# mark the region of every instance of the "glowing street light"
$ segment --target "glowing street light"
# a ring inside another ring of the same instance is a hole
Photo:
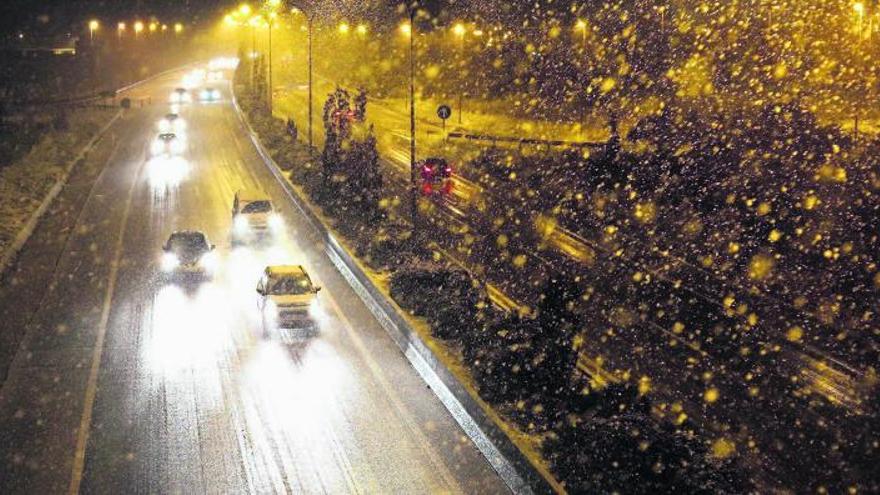
[[[250,5],[249,5],[245,3],[240,5],[238,11],[239,9],[240,14],[244,16],[248,16],[250,15],[252,11]]]
[[[177,34],[181,33],[183,30],[183,24],[178,22],[174,24],[174,32]]]
[[[338,27],[338,31],[342,34],[348,34],[350,30],[350,25],[346,22],[341,22]]]
[[[162,24],[161,26],[161,30],[163,33],[167,31],[168,27],[166,24]]]
[[[94,38],[94,34],[99,28],[99,22],[100,21],[92,19],[94,20],[89,21],[88,25],[90,34],[90,42],[92,42]]]
[[[464,25],[461,23],[456,23],[453,27],[453,33],[461,38],[463,38],[466,33],[466,29]]]
[[[117,33],[119,38],[121,38],[126,29],[126,23],[124,22],[119,22],[117,25]]]
[[[136,21],[134,25],[134,29],[136,37],[139,34],[144,30],[144,26],[143,22],[139,21]]]
[[[368,29],[366,25],[364,24],[360,24],[356,27],[356,31],[358,35],[365,36],[367,33]]]
[[[149,32],[154,33],[158,28],[158,24],[155,22],[151,22],[148,27],[149,28]]]
[[[402,23],[399,28],[401,34],[408,37],[411,37],[412,33],[412,25],[409,23]]]

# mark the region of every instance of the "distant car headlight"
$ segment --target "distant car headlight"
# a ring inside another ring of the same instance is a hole
[[[236,234],[240,235],[244,234],[248,232],[250,226],[247,218],[242,215],[235,215],[233,227]]]
[[[199,260],[199,265],[203,268],[210,273],[214,273],[217,269],[219,265],[219,258],[216,252],[208,252],[202,256]]]
[[[269,227],[274,231],[280,231],[284,229],[284,222],[282,217],[277,213],[273,213],[269,215],[267,222]]]
[[[161,259],[161,266],[162,270],[166,272],[170,272],[177,268],[180,264],[179,259],[174,253],[164,253]]]

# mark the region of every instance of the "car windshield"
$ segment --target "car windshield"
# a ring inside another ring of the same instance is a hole
[[[270,201],[266,200],[261,200],[248,203],[242,209],[242,213],[250,214],[257,213],[267,213],[272,211],[272,205]]]
[[[178,115],[174,113],[169,113],[171,114],[167,114],[165,117],[166,120],[174,120],[178,118]]]
[[[159,135],[159,139],[164,141],[168,141],[172,140],[176,138],[176,135],[171,133],[165,133]]]
[[[200,232],[186,232],[184,233],[176,233],[171,236],[168,242],[168,249],[175,252],[193,252],[204,251],[208,249],[208,242],[206,236]]]
[[[269,278],[267,285],[267,293],[271,295],[300,295],[309,293],[312,289],[310,280],[306,276],[301,275],[297,276],[286,276],[275,278]]]

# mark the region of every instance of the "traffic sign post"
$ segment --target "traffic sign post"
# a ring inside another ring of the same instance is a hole
[[[444,138],[446,140],[446,120],[451,116],[452,112],[451,108],[447,104],[443,104],[438,107],[437,112],[438,117],[442,120],[442,127]]]

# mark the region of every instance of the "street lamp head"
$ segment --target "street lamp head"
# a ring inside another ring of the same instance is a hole
[[[583,31],[584,30],[586,30],[587,26],[587,25],[586,21],[582,19],[578,19],[575,25],[575,29]]]
[[[175,23],[174,28],[175,33],[181,33],[183,30],[183,24],[178,22],[179,23]]]
[[[338,29],[341,34],[348,34],[350,30],[350,26],[347,22],[343,22],[339,24]]]
[[[408,37],[412,35],[412,27],[410,23],[409,22],[405,22],[400,25],[400,30],[401,34]]]
[[[163,32],[167,31],[168,27],[166,24],[162,24],[161,27],[161,31]]]
[[[139,21],[136,21],[134,25],[134,29],[136,33],[139,33],[143,31],[144,27],[144,26],[143,22]]]
[[[88,26],[91,31],[95,31],[98,30],[99,26],[99,22],[100,21],[92,19],[94,20],[89,21]]]
[[[151,22],[149,25],[149,31],[151,32],[155,32],[158,28],[158,24],[155,22]]]
[[[456,23],[453,27],[453,31],[456,36],[462,37],[465,35],[466,31],[464,24],[460,23]]]
[[[124,22],[119,22],[117,26],[118,31],[125,31],[126,29],[126,23]]]
[[[246,3],[244,3],[239,6],[239,11],[242,15],[246,16],[249,15],[252,11],[250,5]]]
[[[359,24],[356,29],[357,34],[362,35],[362,36],[367,34],[368,29],[366,25],[367,24]]]
[[[853,9],[858,15],[862,15],[864,12],[865,6],[864,8],[864,3],[860,2],[855,2],[853,5]]]

